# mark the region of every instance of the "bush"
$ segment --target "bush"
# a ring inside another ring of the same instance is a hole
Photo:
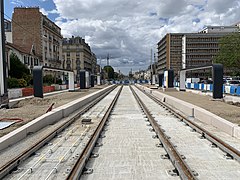
[[[61,79],[57,79],[56,81],[56,85],[57,84],[61,85],[62,84],[62,80]]]
[[[26,79],[25,81],[22,77],[22,79],[18,79],[18,83],[20,88],[26,87],[27,85]]]
[[[45,75],[43,78],[43,83],[52,84],[54,83],[54,79],[52,75]]]
[[[11,52],[10,59],[10,69],[9,74],[11,78],[23,78],[24,74],[29,75],[30,73],[29,69],[21,62],[16,54],[12,53]]]
[[[19,86],[19,82],[17,78],[9,78],[7,81],[8,84],[8,88],[18,88]]]
[[[34,76],[25,74],[24,73],[23,78],[26,82],[27,84],[27,86],[32,85],[33,85],[33,77]]]

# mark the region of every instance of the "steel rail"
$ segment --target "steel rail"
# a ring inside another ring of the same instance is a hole
[[[98,139],[103,129],[105,124],[109,117],[112,110],[115,105],[122,90],[122,86],[123,87],[122,85],[118,92],[108,109],[104,116],[88,142],[85,147],[81,154],[80,154],[79,158],[72,169],[67,178],[69,180],[75,180],[79,179],[86,164]]]
[[[207,139],[211,142],[217,146],[223,151],[227,153],[226,156],[229,156],[235,159],[239,162],[240,162],[240,151],[228,144],[211,133],[205,129],[199,126],[199,125],[188,119],[188,117],[178,112],[168,105],[160,100],[156,97],[155,96],[148,93],[147,93],[138,87],[136,86],[139,90],[145,94],[153,100],[160,105],[165,107],[170,110],[173,114],[184,122],[192,128],[201,134],[202,137]]]
[[[81,108],[73,117],[66,122],[61,125],[55,129],[51,132],[45,135],[42,139],[38,140],[35,144],[27,149],[21,153],[16,157],[12,159],[7,163],[1,167],[0,168],[0,180],[15,168],[23,161],[43,146],[49,141],[55,137],[56,135],[62,131],[71,124],[83,114],[96,104],[108,94],[116,88],[118,86],[114,86],[114,87],[105,92],[105,93]]]
[[[130,85],[130,87],[132,92],[135,98],[142,109],[146,115],[149,121],[161,142],[164,148],[168,154],[175,168],[176,168],[181,179],[197,179],[194,175],[192,171],[188,166],[176,149],[172,143],[168,140],[168,138],[162,130],[158,124],[155,120],[146,106],[140,98],[136,93]]]

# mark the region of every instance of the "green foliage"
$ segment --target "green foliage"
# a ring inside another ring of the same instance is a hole
[[[49,74],[50,75],[45,75],[43,78],[43,83],[49,84],[53,84],[54,82],[54,77],[53,76]]]
[[[19,59],[16,54],[12,53],[10,56],[10,69],[9,74],[11,78],[19,78],[17,79],[23,78],[24,75],[30,75],[30,71],[29,70]]]
[[[22,79],[18,79],[18,83],[20,88],[26,87],[27,85],[26,79],[25,81],[22,77]]]
[[[220,39],[220,50],[217,56],[215,57],[214,62],[223,64],[226,67],[240,69],[240,33],[232,33],[232,34],[225,36]]]
[[[56,82],[56,84],[60,84],[61,85],[62,84],[62,80],[61,79],[57,79]]]
[[[119,74],[116,72],[114,72],[114,78],[115,80],[119,78]]]
[[[8,87],[9,88],[18,88],[19,87],[19,83],[17,78],[9,78],[7,79]]]
[[[27,84],[27,86],[32,85],[33,85],[33,77],[34,76],[25,74],[24,73],[23,78],[26,82]]]
[[[110,66],[104,66],[104,70],[107,74],[108,75],[108,79],[114,79],[114,69]]]

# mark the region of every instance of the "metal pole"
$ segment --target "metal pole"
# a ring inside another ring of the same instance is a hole
[[[152,86],[152,74],[153,76],[152,67],[152,48],[151,50],[151,58],[150,69],[151,67],[150,71],[150,75],[151,77],[150,76],[151,84]]]
[[[1,13],[0,18],[1,16],[0,30],[1,28],[0,43],[2,48],[0,48],[0,93],[0,107],[4,106],[8,106],[8,94],[7,89],[6,72],[6,65],[5,48],[5,37],[4,20],[4,1],[2,0],[0,0],[0,7]]]

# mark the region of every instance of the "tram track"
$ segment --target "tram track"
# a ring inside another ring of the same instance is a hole
[[[180,113],[163,102],[152,95],[145,92],[138,88],[134,87],[138,91],[137,95],[138,94],[144,102],[148,105],[147,108],[152,116],[154,117],[155,121],[158,125],[164,132],[165,136],[169,138],[170,141],[174,146],[179,153],[183,160],[193,173],[198,179],[210,179],[214,177],[216,178],[231,179],[237,179],[239,176],[239,166],[240,168],[239,159],[239,150],[232,147],[198,125],[194,121],[189,119]],[[147,99],[146,97],[151,98]],[[160,141],[162,141],[160,137]]]
[[[155,120],[151,113],[143,102],[134,90],[131,87],[131,90],[136,99],[146,115],[149,121],[157,135],[160,141],[160,145],[162,145],[166,151],[168,155],[175,167],[177,171],[177,173],[181,178],[182,179],[196,179],[192,171],[182,158],[181,156],[174,146],[168,138],[168,137],[160,127]]]
[[[63,139],[57,140],[57,142],[50,143],[50,147],[40,153],[40,157],[35,157],[33,163],[26,162],[25,164],[30,164],[22,172],[11,175],[6,179],[24,179],[29,178],[34,168],[45,162],[54,164],[47,174],[43,173],[44,178],[37,176],[32,177],[43,179],[80,179],[84,180],[99,179],[112,179],[116,178],[129,179],[187,179],[212,179],[216,178],[231,179],[237,179],[240,173],[237,167],[240,167],[239,160],[239,151],[235,149],[199,126],[157,98],[143,91],[135,86],[124,86],[116,88],[110,99],[106,99],[102,104],[96,104],[91,106],[92,110],[88,107],[77,116],[75,120],[81,118],[95,118],[100,119],[98,123],[94,122],[94,126],[88,125],[82,127],[80,122],[73,124],[64,134],[59,132],[53,135],[61,135]],[[60,157],[56,159],[50,156],[55,152],[59,154],[57,149],[63,146],[68,147]],[[105,106],[106,102],[110,105]],[[81,131],[77,131],[80,127]]]
[[[231,146],[222,140],[218,138],[208,131],[192,121],[188,119],[188,117],[178,112],[174,109],[151,94],[147,93],[136,86],[134,87],[137,87],[142,92],[150,98],[155,102],[161,106],[164,107],[174,114],[174,116],[175,116],[192,128],[193,128],[193,131],[196,131],[201,134],[202,138],[206,138],[207,139],[215,145],[221,149],[225,152],[227,157],[236,159],[239,163],[240,161],[240,151],[237,149]]]
[[[115,87],[111,89],[110,89],[105,93],[86,105],[84,106],[76,112],[75,112],[73,116],[52,130],[43,137],[40,138],[42,139],[37,139],[35,143],[27,148],[27,149],[18,154],[17,156],[12,158],[6,163],[2,166],[0,168],[0,178],[2,178],[8,174],[13,172],[18,171],[18,166],[30,156],[35,154],[35,152],[45,145],[51,140],[59,134],[65,129],[73,123],[78,119],[86,112],[100,101],[115,89]],[[31,168],[28,170],[31,171]]]
[[[238,167],[240,166],[238,160],[239,156],[235,156],[238,158],[233,159],[228,154],[224,155],[224,151],[220,152],[215,144],[206,139],[206,135],[212,135],[210,134],[204,134],[195,130],[198,127],[193,127],[187,124],[184,120],[188,120],[181,115],[181,116],[168,106],[158,101],[153,101],[151,96],[151,102],[145,98],[150,98],[148,95],[134,87],[131,91],[148,120],[153,128],[153,132],[157,135],[152,137],[159,139],[160,143],[156,147],[161,147],[165,150],[166,154],[161,154],[161,158],[170,160],[174,167],[173,169],[165,169],[168,175],[175,177],[178,176],[182,179],[210,179],[218,177],[218,178],[231,179],[237,179],[239,174]],[[105,173],[100,170],[102,167],[102,162],[97,162],[104,160],[108,149],[105,145],[107,146],[109,142],[104,139],[105,143],[98,151],[103,153],[104,158],[100,158],[100,160],[91,160],[86,164],[92,170],[79,179],[105,179],[98,173]],[[160,113],[171,119],[165,121],[172,121],[171,123],[167,122],[168,124],[176,123],[175,128],[180,127],[178,130],[169,133],[165,125],[158,120],[155,109],[161,108]],[[106,179],[114,177],[114,174],[104,174]],[[181,142],[181,139],[186,136],[190,139],[185,139],[186,142]],[[115,149],[114,143],[111,148]],[[105,164],[107,168],[112,169]],[[113,117],[109,117],[114,121]],[[119,175],[121,178],[121,170]],[[111,126],[111,120],[110,122],[110,128]],[[187,149],[189,145],[190,149]],[[190,152],[192,148],[193,152]],[[115,167],[117,165],[113,163]],[[94,175],[91,175],[92,171]],[[198,148],[200,149],[198,153]],[[99,156],[101,156],[100,152]],[[150,165],[151,161],[149,161]]]

